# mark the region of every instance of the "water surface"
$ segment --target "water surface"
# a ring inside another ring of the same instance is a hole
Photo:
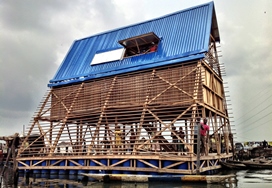
[[[89,187],[96,188],[222,188],[226,187],[231,188],[272,188],[272,170],[255,170],[225,171],[221,170],[220,174],[234,174],[236,181],[228,182],[222,184],[215,183],[217,184],[193,183],[181,183],[161,182],[139,183],[126,183],[122,182],[106,183],[100,182],[84,181],[82,176],[70,175],[63,176],[57,175],[42,175],[40,174],[30,175],[30,179],[26,178],[25,174],[20,174],[20,177],[18,179],[18,187],[23,188],[30,188],[28,187],[36,188],[40,187],[57,188],[64,188],[81,187],[85,188]],[[16,187],[13,185],[14,180],[12,174],[12,169],[10,168],[5,171],[5,172],[2,178],[1,188],[12,187]],[[0,169],[2,171],[3,166]]]

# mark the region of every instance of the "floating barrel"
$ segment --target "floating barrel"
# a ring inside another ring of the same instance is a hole
[[[43,174],[49,174],[49,169],[42,169],[41,172]],[[44,167],[47,167],[47,161],[44,161],[40,164]]]
[[[30,160],[26,160],[28,161],[25,161],[25,164],[30,165]],[[26,171],[25,169],[25,172],[29,172],[28,168]]]
[[[149,163],[150,163],[155,166],[158,167],[159,167],[159,161],[157,160],[152,160],[154,159],[150,160],[149,159]],[[156,172],[150,172],[150,175],[158,175],[158,173]]]
[[[77,170],[72,169],[70,170],[69,171],[69,175],[76,175],[77,174]],[[71,167],[75,166],[76,165],[72,162],[70,160],[68,164],[70,168]]]
[[[107,159],[101,159],[100,161],[103,165],[107,166]],[[104,170],[102,170],[101,169],[100,173],[104,174],[108,172]]]
[[[188,162],[184,162],[184,163],[177,166],[178,169],[183,170],[187,170],[188,168]]]
[[[34,169],[33,172],[35,174],[40,174],[41,172],[41,170],[39,169]],[[39,160],[33,160],[32,165],[39,166],[42,164],[35,165],[38,161],[39,163]]]
[[[58,177],[58,179],[68,179],[68,174],[59,174]]]
[[[59,173],[57,169],[51,169],[50,171],[50,175],[55,175]],[[53,164],[57,161],[55,160],[51,160],[50,163],[51,166]]]
[[[173,161],[166,160],[164,161],[163,162],[163,168],[173,164]],[[165,175],[171,175],[171,173],[167,173],[166,171]]]
[[[65,166],[65,161],[61,161],[59,164],[60,167],[62,167],[64,168],[58,171],[59,173],[59,175],[65,175],[68,173],[66,172],[68,171],[64,170]]]
[[[138,168],[144,168],[147,166],[142,162],[137,160],[136,165]],[[139,170],[138,169],[137,174],[145,174],[147,173]]]
[[[35,178],[41,178],[41,173],[37,173],[36,175],[35,173]],[[34,179],[34,175],[33,173],[33,177]]]
[[[41,178],[45,178],[48,179],[49,177],[49,173],[41,173]]]
[[[49,179],[58,179],[59,177],[59,175],[57,174],[51,174],[50,172],[49,177]]]
[[[124,162],[123,165],[125,167],[129,168],[131,164],[131,162],[132,161],[128,160]],[[123,171],[124,174],[132,174],[132,172],[130,171]]]
[[[112,174],[120,174],[123,173],[119,170],[112,170]],[[120,159],[112,159],[111,161],[113,162],[110,164],[114,164],[120,161]],[[117,166],[118,166],[118,165],[117,164]]]
[[[69,180],[75,180],[73,181],[79,180],[77,178],[77,174],[69,174],[68,177]]]
[[[82,159],[79,159],[78,162],[80,165],[84,167],[85,166],[85,162],[84,161],[86,160]],[[82,173],[86,173],[86,170],[79,169],[78,172],[78,174]]]
[[[96,164],[92,159],[90,162],[90,166],[93,167],[93,166],[97,166],[97,162]],[[90,170],[89,173],[94,174],[98,173],[98,170]]]

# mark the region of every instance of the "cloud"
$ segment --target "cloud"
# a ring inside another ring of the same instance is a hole
[[[228,80],[233,111],[234,112],[235,128],[237,131],[237,139],[244,140],[257,139],[255,140],[269,139],[268,133],[260,131],[256,126],[259,125],[261,129],[272,130],[265,122],[269,122],[269,116],[264,116],[272,111],[272,107],[267,108],[267,104],[271,104],[271,92],[266,91],[271,90],[272,82],[271,75],[272,63],[271,65],[272,57],[271,49],[272,39],[272,33],[267,31],[272,29],[271,21],[271,16],[264,13],[265,8],[267,11],[268,1],[256,2],[251,2],[246,6],[238,6],[240,5],[239,1],[235,7],[233,3],[224,3],[225,8],[232,11],[225,11],[224,14],[219,13],[218,17],[221,36],[223,39],[222,49],[223,53],[223,57],[222,59],[225,65],[227,74],[228,76],[226,80]],[[260,134],[256,134],[256,130],[260,132]],[[268,7],[272,6],[271,1]],[[264,104],[259,104],[264,102]]]
[[[1,93],[0,102],[1,106],[0,113],[1,133],[13,134],[16,130],[20,129],[23,124],[27,124],[39,103],[46,89],[46,85],[48,81],[53,75],[58,66],[52,62],[58,61],[53,49],[56,49],[56,42],[54,39],[59,34],[53,30],[50,24],[46,24],[45,20],[50,17],[46,14],[48,10],[51,10],[50,5],[36,1],[28,1],[28,3],[20,1],[5,1],[1,3],[0,10],[1,35],[0,42],[0,49],[1,53],[0,60],[1,66],[0,73],[1,87],[0,89]],[[27,123],[25,119],[29,119]]]
[[[0,111],[0,122],[1,126],[0,131],[3,134],[12,134],[16,131],[21,129],[23,124],[28,124],[31,118],[42,99],[47,88],[48,81],[52,79],[73,41],[105,30],[112,29],[118,20],[121,26],[122,20],[117,18],[123,17],[122,12],[118,12],[110,1],[49,1],[38,1],[34,0],[18,1],[2,1],[0,7],[0,32],[1,36],[0,41],[0,62],[1,66],[0,73],[0,102],[1,106]]]
[[[66,1],[60,0],[27,0],[23,1],[17,0],[8,1],[1,1],[0,8],[0,113],[0,135],[9,135],[22,130],[22,125],[27,125],[42,99],[46,91],[48,82],[52,79],[74,40],[84,38],[102,32],[140,22],[211,1],[209,0],[174,0],[170,1],[160,0],[141,1],[137,0],[93,0],[89,1],[81,0]],[[237,125],[237,139],[242,139],[246,137],[262,140],[272,129],[264,122],[269,121],[269,117],[259,118],[272,111],[270,107],[266,108],[267,104],[271,104],[270,92],[272,84],[272,54],[271,50],[272,42],[272,2],[267,0],[253,1],[243,0],[237,1],[233,0],[227,1],[214,0],[221,40],[220,61],[225,65],[227,77],[223,80],[228,82],[228,88],[233,111],[234,121]],[[260,137],[256,135],[254,126],[259,123],[265,131]],[[247,133],[241,134],[246,125],[249,125]],[[261,111],[260,115],[255,115]]]

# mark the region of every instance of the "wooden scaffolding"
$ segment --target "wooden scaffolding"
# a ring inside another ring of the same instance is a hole
[[[219,160],[232,157],[231,148],[232,136],[227,109],[226,100],[220,68],[217,56],[215,42],[211,42],[210,49],[205,58],[195,61],[183,62],[175,65],[158,67],[142,71],[128,73],[91,80],[75,84],[51,88],[46,94],[27,130],[27,134],[18,152],[17,160],[19,164],[19,169],[58,169],[71,170],[75,169],[86,170],[103,170],[109,173],[116,171],[123,173],[129,172],[134,173],[138,172],[161,173],[194,174],[220,168]],[[202,118],[207,118],[210,129],[210,138],[209,149],[204,157],[197,155],[196,128]],[[180,128],[184,131],[184,135],[179,133]]]

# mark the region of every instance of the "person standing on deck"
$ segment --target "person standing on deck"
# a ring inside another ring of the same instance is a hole
[[[207,124],[207,118],[206,120],[205,118],[203,123],[201,123],[200,128],[201,144],[201,154],[203,154],[207,155],[208,153],[207,149],[207,145],[209,137],[209,126]]]
[[[179,129],[178,136],[183,140],[179,140],[178,151],[179,153],[180,151],[182,155],[186,153],[183,152],[185,151],[184,144],[184,140],[185,134],[182,128],[182,126],[180,126]],[[177,154],[180,155],[180,153]]]
[[[121,148],[122,144],[121,141],[122,131],[120,130],[120,126],[117,126],[115,132],[115,142],[117,150],[117,153],[118,155]]]
[[[136,134],[135,134],[133,126],[131,126],[131,130],[130,135],[131,133],[130,138],[130,145],[129,150],[132,151],[133,151],[134,146],[136,138]]]
[[[151,142],[151,150],[155,152],[160,151],[159,141],[156,139],[159,139],[155,136],[157,132],[157,128],[154,126],[152,127],[151,128],[151,132],[149,132],[150,136],[149,140],[150,139],[152,139]]]
[[[174,126],[173,125],[171,135],[172,139],[173,147],[176,152],[178,148],[177,147],[178,139],[176,135],[178,135],[178,132],[176,131],[176,127]]]

